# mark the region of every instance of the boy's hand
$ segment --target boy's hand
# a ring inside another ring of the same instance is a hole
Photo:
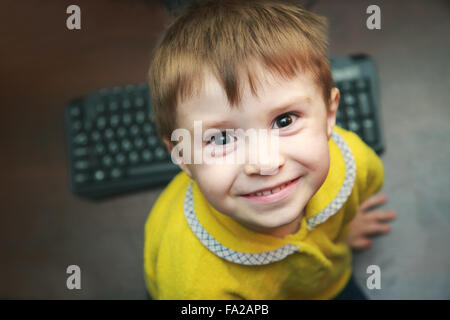
[[[371,246],[372,242],[371,237],[377,234],[390,232],[391,227],[388,223],[395,219],[397,214],[395,210],[375,209],[371,209],[375,206],[379,206],[387,201],[387,195],[383,193],[379,193],[370,197],[361,204],[356,215],[350,224],[350,230],[347,238],[347,242],[353,250],[358,250],[365,249]]]

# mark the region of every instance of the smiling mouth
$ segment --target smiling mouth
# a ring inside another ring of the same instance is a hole
[[[297,187],[299,180],[300,182],[301,176],[270,188],[263,189],[247,194],[241,196],[251,202],[261,205],[271,205],[279,202],[289,197],[294,191]]]
[[[252,193],[244,194],[243,197],[258,197],[265,196],[278,193],[279,192],[287,187],[293,183],[298,181],[301,178],[299,177],[296,178],[288,181],[278,185],[274,187],[263,189],[260,190]]]

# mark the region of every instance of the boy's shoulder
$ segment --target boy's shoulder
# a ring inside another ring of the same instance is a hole
[[[152,297],[159,299],[209,299],[213,297],[217,299],[231,299],[235,298],[232,293],[239,287],[239,283],[234,283],[233,279],[226,276],[228,268],[222,259],[216,256],[200,243],[190,228],[183,213],[184,198],[191,180],[184,172],[180,172],[169,184],[160,195],[149,214],[145,226],[144,253],[144,269],[146,285]],[[216,277],[220,273],[223,277]]]
[[[175,176],[158,197],[151,210],[145,224],[145,241],[147,242],[151,241],[151,247],[159,246],[164,236],[167,232],[178,231],[177,236],[182,236],[183,226],[184,228],[183,202],[183,198],[190,181],[189,177],[184,172],[180,172]]]
[[[356,167],[356,182],[360,199],[359,202],[363,201],[372,194],[378,191],[382,187],[384,179],[384,169],[383,164],[380,158],[371,147],[364,142],[357,134],[351,131],[335,126],[334,129],[337,133],[343,137],[349,148],[354,159]]]

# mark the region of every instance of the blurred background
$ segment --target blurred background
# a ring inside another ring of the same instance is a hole
[[[98,89],[146,81],[152,50],[159,35],[170,20],[168,12],[169,1],[119,0],[38,1],[32,0],[25,2],[6,0],[0,3],[0,144],[1,148],[0,167],[0,299],[147,299],[143,276],[142,260],[144,223],[154,202],[162,190],[163,186],[94,201],[75,195],[70,191],[67,154],[64,133],[63,110],[68,102]],[[378,69],[381,112],[386,149],[382,157],[386,175],[384,191],[390,199],[384,207],[395,209],[399,215],[389,235],[378,237],[370,249],[354,254],[354,271],[359,284],[371,299],[450,299],[450,178],[450,105],[448,101],[450,86],[450,5],[448,1],[341,1],[321,0],[304,2],[315,12],[328,18],[330,26],[330,56],[342,56],[359,52],[368,53],[374,60]],[[366,7],[375,3],[381,8],[381,30],[368,30],[366,26]],[[66,7],[76,3],[81,9],[81,30],[67,30],[66,25]],[[368,290],[365,285],[368,275],[365,270],[371,265],[378,265],[381,270],[381,290]],[[81,268],[81,290],[68,290],[66,268],[73,263]]]

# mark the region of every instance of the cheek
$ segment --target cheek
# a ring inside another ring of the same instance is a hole
[[[308,134],[304,134],[304,135],[296,138],[295,141],[291,141],[288,145],[295,145],[299,147],[287,149],[292,159],[297,162],[309,172],[317,174],[320,179],[327,175],[329,168],[329,152],[328,141],[326,135]]]
[[[214,202],[223,201],[228,194],[237,175],[238,167],[231,165],[211,165],[203,164],[194,166],[192,170],[193,178],[209,202],[214,205]]]

